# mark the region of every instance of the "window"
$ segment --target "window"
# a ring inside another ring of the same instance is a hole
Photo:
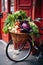
[[[10,6],[10,12],[13,13],[14,11],[14,0],[9,0],[11,1]]]
[[[2,12],[6,12],[5,11],[7,12],[7,6],[8,8],[7,2],[8,4],[7,0],[2,0]]]
[[[5,0],[2,0],[2,12],[6,11],[5,10]]]

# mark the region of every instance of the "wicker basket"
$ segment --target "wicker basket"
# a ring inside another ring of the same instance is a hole
[[[18,33],[10,32],[12,39],[15,43],[22,43],[26,41],[29,37],[28,34],[24,33]]]

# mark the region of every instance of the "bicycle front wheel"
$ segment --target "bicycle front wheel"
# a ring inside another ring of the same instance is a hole
[[[18,48],[16,49],[15,50],[14,45],[12,41],[12,39],[8,44],[6,48],[6,54],[8,58],[12,61],[17,62],[23,61],[25,59],[30,55],[31,51],[31,43],[28,39],[25,43],[20,44]]]

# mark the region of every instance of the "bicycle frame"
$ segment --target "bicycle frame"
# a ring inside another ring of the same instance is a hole
[[[40,48],[41,49],[40,46],[36,43],[36,40],[34,40],[34,36],[29,34],[28,34],[29,38],[27,39],[26,42],[23,43],[17,50],[21,52],[18,54],[15,53],[16,54],[16,58],[14,58],[15,56],[13,57],[14,54],[12,56],[10,54],[12,54],[12,52],[9,53],[9,47],[10,47],[10,45],[12,45],[13,44],[13,40],[12,40],[8,44],[6,48],[6,55],[11,61],[18,62],[25,60],[30,55],[31,52],[33,47],[34,47],[36,50],[38,50],[39,52],[41,52]],[[24,48],[28,42],[29,45],[28,49],[25,50]],[[39,18],[33,21],[37,21],[38,22],[41,18]],[[28,33],[31,33],[32,32],[32,30],[30,31],[29,32],[26,30]],[[40,29],[43,30],[43,27]],[[15,49],[12,49],[13,50],[13,53]],[[40,35],[43,35],[43,34],[41,34],[39,33]],[[39,40],[41,41],[39,36]],[[17,56],[18,55],[20,54],[20,56]],[[25,53],[25,51],[27,52]],[[22,54],[24,55],[22,56]],[[23,53],[22,53],[23,50]],[[40,42],[39,42],[40,43]],[[18,58],[19,57],[19,58]],[[17,58],[17,59],[16,58]]]

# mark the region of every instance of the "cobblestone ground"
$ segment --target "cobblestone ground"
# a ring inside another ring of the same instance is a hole
[[[43,57],[39,58],[39,60],[37,60],[38,57],[30,55],[31,56],[24,61],[20,62],[18,62],[16,63],[9,60],[6,56],[6,51],[5,53],[6,45],[4,45],[1,41],[0,43],[0,65],[43,65]]]

